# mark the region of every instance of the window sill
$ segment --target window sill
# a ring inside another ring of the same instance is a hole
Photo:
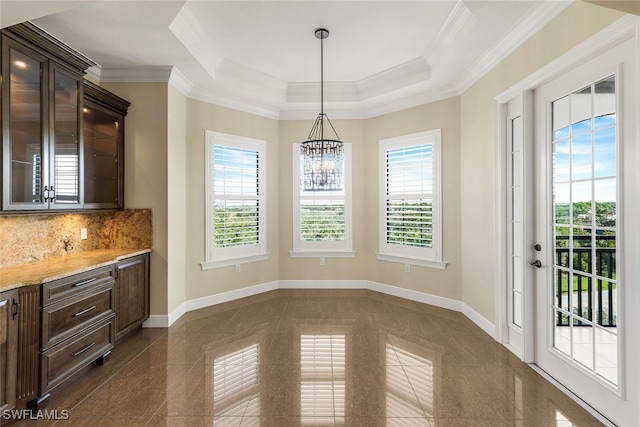
[[[415,258],[404,256],[393,255],[377,253],[376,255],[378,260],[412,265],[442,270],[446,270],[447,263],[442,261],[431,260]]]
[[[356,253],[355,251],[290,251],[289,253],[291,258],[354,258]]]
[[[255,255],[236,258],[227,259],[215,261],[203,262],[200,263],[202,270],[206,270],[229,266],[261,261],[268,260],[270,255],[267,253],[265,254],[261,254]]]

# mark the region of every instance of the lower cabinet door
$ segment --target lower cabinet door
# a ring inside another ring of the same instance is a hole
[[[143,254],[119,261],[117,267],[115,298],[116,326],[116,338],[118,339],[140,326],[149,316],[149,254]]]
[[[0,411],[9,410],[15,408],[16,394],[16,388],[17,336],[17,324],[16,317],[18,308],[16,299],[17,295],[17,291],[14,290],[6,292],[0,293]]]
[[[113,317],[95,325],[60,343],[43,352],[41,358],[41,385],[42,393],[48,392],[60,383],[92,362],[108,351],[112,349],[115,337]]]

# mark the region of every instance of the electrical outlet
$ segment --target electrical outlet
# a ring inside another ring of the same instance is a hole
[[[235,264],[235,273],[240,273],[241,271],[241,265],[239,264]]]
[[[320,260],[320,264],[321,266],[325,266],[326,265],[326,261],[324,257],[321,257]]]
[[[82,240],[86,240],[88,237],[87,228],[81,228],[80,233],[80,239]]]
[[[405,273],[410,273],[411,271],[411,265],[409,264],[405,264],[404,269]]]

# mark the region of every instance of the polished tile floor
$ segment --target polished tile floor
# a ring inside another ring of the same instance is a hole
[[[335,424],[361,426],[596,426],[599,422],[510,353],[461,314],[365,290],[279,290],[187,313],[168,329],[141,329],[116,347],[107,365],[93,368],[66,387],[55,392],[48,409],[68,410],[69,418],[54,425],[103,426],[314,426]],[[52,424],[52,421],[29,422],[24,425]]]

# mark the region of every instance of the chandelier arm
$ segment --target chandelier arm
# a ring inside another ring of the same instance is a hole
[[[330,124],[331,128],[336,136],[336,139],[339,140],[340,140],[340,138],[338,134],[328,116],[326,116],[327,122]]]
[[[307,139],[310,140],[318,139],[317,137],[319,133],[320,118],[320,114],[316,119],[309,134]]]

